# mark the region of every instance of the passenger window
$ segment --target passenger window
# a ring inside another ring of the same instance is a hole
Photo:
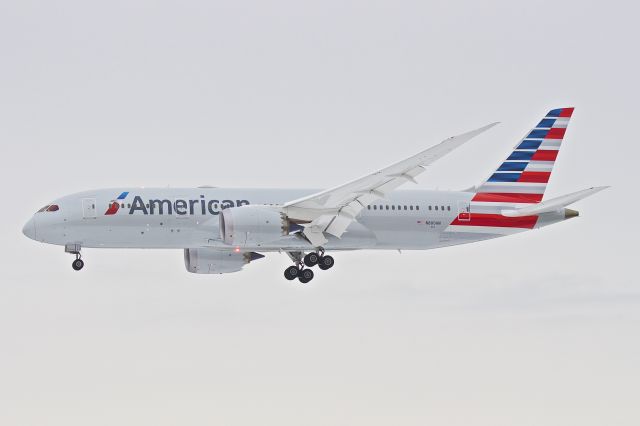
[[[441,210],[444,211],[445,210],[444,206],[441,206]]]
[[[387,205],[385,206],[386,210],[389,210],[389,205]]]
[[[369,204],[367,207],[368,210],[371,210],[371,206]]]
[[[428,207],[429,212],[430,211],[432,210],[432,206],[430,204]]]
[[[419,206],[416,206],[416,210],[419,210]]]
[[[375,210],[377,210],[377,205],[374,205],[373,208]]]
[[[450,211],[451,210],[450,206],[447,206],[447,211]]]
[[[405,204],[404,206],[404,210],[406,211],[407,210],[407,206]]]
[[[392,207],[392,210],[395,210],[395,205],[390,206]]]
[[[437,211],[438,211],[438,207],[436,204],[435,209]]]
[[[413,210],[413,205],[411,205],[410,208],[410,210]]]

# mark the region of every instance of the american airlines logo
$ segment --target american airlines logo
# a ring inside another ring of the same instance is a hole
[[[198,214],[205,215],[209,214],[214,215],[218,215],[222,209],[251,204],[248,200],[221,200],[213,199],[207,200],[203,194],[197,199],[183,199],[177,198],[172,200],[168,199],[150,199],[145,201],[139,196],[135,196],[131,204],[127,204],[128,214],[132,215],[138,212],[144,215],[194,215]],[[122,192],[116,199],[111,201],[105,215],[113,215],[125,206],[124,201],[130,192]]]
[[[122,192],[118,197],[116,200],[112,200],[109,204],[109,206],[106,212],[105,211],[105,215],[114,215],[119,209],[121,204],[127,196],[129,192]]]

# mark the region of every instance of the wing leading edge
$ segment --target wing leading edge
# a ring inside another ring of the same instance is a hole
[[[327,242],[325,233],[340,238],[364,207],[376,200],[385,199],[390,192],[407,182],[416,182],[415,177],[422,173],[425,168],[475,137],[499,123],[493,123],[488,125],[460,135],[451,137],[433,146],[403,160],[349,182],[284,204],[283,209],[290,220],[298,222],[304,227],[303,234],[313,246],[321,246]]]

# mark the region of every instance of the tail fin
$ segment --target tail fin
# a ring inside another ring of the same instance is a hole
[[[473,201],[517,203],[537,203],[541,202],[561,145],[567,127],[574,108],[561,108],[549,111],[543,119],[516,146],[511,154],[484,183],[477,188]]]

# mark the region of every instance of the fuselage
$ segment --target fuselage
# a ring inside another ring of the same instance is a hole
[[[77,244],[82,247],[105,248],[189,248],[209,247],[229,249],[220,236],[219,215],[223,209],[251,205],[279,205],[318,191],[314,189],[251,189],[202,187],[198,188],[113,188],[82,192],[62,197],[50,203],[52,207],[36,213],[24,227],[24,234],[40,242],[60,245]],[[518,227],[477,227],[451,226],[457,223],[462,225],[471,213],[473,192],[419,190],[394,191],[386,200],[381,200],[366,207],[341,238],[332,237],[324,247],[328,250],[386,249],[427,249],[482,240],[524,230]],[[309,249],[308,243],[294,234],[253,248],[264,251]],[[537,227],[562,220],[564,216],[560,213],[537,220]]]

